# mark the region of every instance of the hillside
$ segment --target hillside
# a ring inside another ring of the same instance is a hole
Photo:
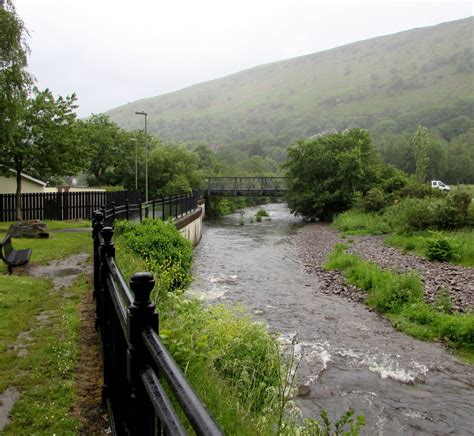
[[[133,114],[137,109],[149,112],[149,130],[164,140],[193,144],[201,142],[223,145],[240,145],[260,139],[267,145],[284,146],[298,138],[310,136],[325,131],[356,126],[370,128],[376,137],[388,132],[398,133],[415,128],[421,122],[447,141],[473,127],[474,97],[473,17],[426,28],[416,29],[351,44],[330,50],[261,66],[222,78],[192,86],[173,93],[141,100],[118,107],[108,112],[111,118],[126,129],[141,129],[143,120]]]

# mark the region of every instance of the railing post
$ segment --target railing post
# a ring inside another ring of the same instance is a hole
[[[130,314],[128,326],[128,336],[130,345],[128,351],[127,374],[131,389],[130,406],[130,434],[135,435],[143,435],[154,434],[154,427],[155,415],[150,401],[140,379],[140,372],[147,366],[146,357],[146,352],[142,337],[142,333],[144,329],[149,327],[158,332],[158,315],[150,298],[150,294],[154,286],[155,282],[152,274],[145,272],[140,272],[133,275],[130,281],[130,286],[134,294],[134,300],[129,309]]]
[[[116,208],[115,201],[113,201],[112,204],[112,216],[113,222],[115,222],[116,216]]]
[[[130,206],[128,198],[125,200],[126,210],[126,217],[127,221],[129,221],[130,211]]]
[[[141,222],[143,218],[142,209],[142,200],[140,197],[139,202],[139,221]]]
[[[164,223],[165,219],[165,200],[163,196],[161,199],[162,216],[162,220]]]
[[[155,219],[155,204],[156,200],[157,199],[153,198],[152,203],[152,207],[153,219]]]
[[[110,315],[110,311],[114,310],[107,285],[107,275],[109,271],[107,260],[108,257],[115,258],[115,248],[112,241],[113,235],[113,229],[110,227],[105,227],[101,229],[102,241],[100,245],[100,289],[98,295],[97,303],[99,312],[99,329],[102,340],[103,356],[103,375],[102,398],[103,404],[106,405],[107,400],[111,395],[110,389],[113,385],[112,381],[114,376],[113,370],[114,364],[113,347],[113,335]]]
[[[100,288],[100,260],[99,237],[99,233],[104,226],[104,217],[101,211],[94,211],[92,219],[92,228],[93,250],[93,274],[94,282],[93,297],[96,301],[97,294]],[[96,329],[97,331],[99,318],[98,317],[98,313],[96,313]]]

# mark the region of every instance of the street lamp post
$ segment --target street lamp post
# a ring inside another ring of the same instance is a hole
[[[145,136],[145,201],[148,202],[148,157],[147,136],[147,113],[144,111],[138,111],[134,113],[138,115],[143,115],[145,120],[144,130]]]
[[[136,138],[132,138],[129,140],[135,144],[135,191],[139,190],[138,189],[138,142]]]

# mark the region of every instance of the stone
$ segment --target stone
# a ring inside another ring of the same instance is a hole
[[[305,397],[309,395],[311,391],[311,387],[305,384],[301,384],[299,385],[298,386],[298,396],[303,397]]]
[[[41,222],[40,220],[31,220],[27,221],[22,221],[17,223],[11,224],[6,233],[10,233],[12,237],[17,238],[48,238],[49,235],[46,224]]]

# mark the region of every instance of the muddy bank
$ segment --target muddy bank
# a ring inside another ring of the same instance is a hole
[[[429,303],[433,303],[440,288],[448,289],[453,303],[453,309],[461,312],[474,311],[474,269],[446,263],[432,262],[414,255],[404,254],[399,250],[385,245],[381,236],[351,236],[343,240],[339,236],[337,231],[325,224],[316,223],[308,225],[299,230],[295,238],[297,244],[300,249],[307,271],[316,273],[321,281],[321,291],[327,294],[343,295],[353,301],[364,301],[365,294],[353,286],[344,284],[344,277],[337,271],[327,271],[322,267],[327,257],[337,242],[343,242],[350,245],[348,252],[355,254],[366,260],[379,264],[383,269],[389,269],[399,272],[418,272],[424,285],[425,301]]]

